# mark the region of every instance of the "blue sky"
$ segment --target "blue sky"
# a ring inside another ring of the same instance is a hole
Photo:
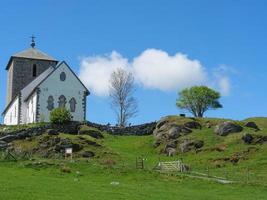
[[[189,62],[197,61],[201,68],[200,74],[206,74],[205,83],[221,91],[220,80],[224,78],[227,90],[221,99],[224,108],[219,110],[207,112],[206,116],[240,119],[255,116],[266,116],[267,112],[266,74],[267,60],[267,2],[259,0],[255,1],[251,0],[219,1],[209,0],[186,0],[182,1],[144,0],[127,1],[123,0],[105,1],[100,0],[76,1],[65,0],[49,1],[11,1],[0,2],[0,110],[4,110],[6,89],[6,74],[5,67],[11,55],[29,47],[31,33],[36,35],[37,48],[60,60],[65,60],[77,74],[81,73],[81,61],[91,60],[87,67],[98,67],[99,61],[113,61],[111,57],[112,52],[116,53],[120,60],[126,60],[131,69],[135,69],[134,60],[142,61],[149,59],[149,55],[143,59],[142,55],[150,49],[165,55],[167,61],[172,65],[176,59],[175,55],[188,55],[184,59]],[[184,86],[185,81],[174,80],[180,87],[168,89],[161,89],[155,86],[150,88],[145,81],[137,83],[136,97],[139,103],[139,112],[137,117],[131,120],[133,124],[156,120],[166,115],[181,113],[175,106],[178,90]],[[103,123],[115,123],[115,116],[110,108],[108,98],[102,95],[95,95],[92,91],[92,95],[88,97],[88,105],[87,112],[88,120]],[[163,74],[155,85],[160,86],[164,80],[170,80]],[[166,63],[166,71],[173,68]],[[153,54],[155,59],[161,61],[159,56]],[[191,67],[190,62],[188,67],[182,68],[188,71]],[[143,69],[144,64],[139,64],[139,68]],[[154,66],[150,66],[152,71]],[[189,73],[188,78],[192,78]]]

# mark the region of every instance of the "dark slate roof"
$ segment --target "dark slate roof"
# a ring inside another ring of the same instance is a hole
[[[31,48],[33,47],[29,48],[25,50],[15,54],[11,56],[7,65],[6,69],[8,69],[11,61],[13,57],[18,58],[27,58],[31,59],[44,60],[53,61],[57,62],[57,60],[56,60],[52,57],[41,51],[36,48]]]
[[[21,90],[21,96],[23,101],[25,101],[33,92],[38,85],[52,73],[55,69],[54,67],[50,67],[42,73],[36,78],[25,87]]]

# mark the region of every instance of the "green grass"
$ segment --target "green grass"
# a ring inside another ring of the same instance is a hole
[[[89,147],[100,157],[89,160],[79,159],[74,162],[52,159],[39,161],[44,163],[48,162],[52,164],[39,167],[28,163],[35,163],[40,160],[31,161],[7,162],[0,162],[0,200],[39,200],[104,199],[128,199],[126,200],[143,199],[177,199],[181,200],[194,199],[202,200],[217,199],[215,200],[226,199],[232,200],[241,199],[266,199],[267,193],[267,175],[266,171],[267,165],[267,144],[259,145],[245,145],[241,140],[242,135],[248,132],[254,133],[253,129],[245,128],[243,132],[223,137],[218,136],[213,133],[213,128],[204,128],[201,130],[197,130],[187,136],[193,139],[203,140],[205,145],[203,151],[198,153],[192,152],[177,155],[173,157],[167,157],[163,154],[159,154],[160,148],[155,149],[153,146],[153,136],[115,136],[104,134],[105,138],[98,141],[102,146],[101,148]],[[159,161],[171,161],[181,159],[185,163],[190,165],[193,171],[204,172],[208,167],[211,176],[223,176],[227,175],[228,179],[238,181],[232,184],[222,184],[212,181],[190,178],[180,175],[171,175],[161,174],[153,170]],[[214,159],[227,157],[247,150],[250,147],[256,147],[258,151],[246,153],[245,159],[241,160],[235,165],[229,162],[225,162],[223,166],[219,168],[214,165]],[[249,120],[255,121],[259,126],[262,129],[254,134],[267,135],[267,118],[254,118]],[[135,170],[135,159],[139,156],[145,158],[145,170]],[[197,119],[204,125],[208,120],[215,124],[225,120],[217,119]],[[35,140],[23,144],[18,142],[23,148],[30,148],[37,144]],[[179,118],[172,116],[170,119],[177,123],[183,123],[189,119],[185,118]],[[62,133],[59,137],[69,138],[74,141],[77,140],[77,136]],[[67,166],[71,169],[71,173],[62,173],[60,169],[62,165]],[[219,152],[211,149],[223,145],[227,146],[225,151]],[[112,165],[103,164],[105,160],[114,160],[116,164]],[[249,181],[246,185],[248,168],[249,170]],[[111,182],[119,182],[119,185],[112,185]],[[89,135],[87,139],[94,140]],[[237,122],[242,124],[245,122]]]
[[[72,168],[72,173],[68,174],[61,173],[57,167],[51,167],[37,170],[21,166],[21,164],[14,164],[6,163],[0,165],[1,175],[0,184],[1,188],[0,199],[11,200],[54,200],[91,199],[167,199],[189,199],[196,198],[200,200],[217,199],[265,199],[267,192],[266,188],[260,186],[256,187],[236,184],[232,185],[222,185],[217,183],[192,179],[175,177],[157,174],[156,172],[113,169],[104,169],[97,165],[92,163],[79,162],[67,164]],[[112,185],[111,182],[119,182],[119,185]],[[81,175],[77,176],[76,169]]]

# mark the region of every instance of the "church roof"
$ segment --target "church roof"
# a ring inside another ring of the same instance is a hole
[[[38,85],[52,73],[55,69],[54,67],[50,67],[42,73],[36,78],[25,87],[21,90],[21,96],[23,101],[25,101],[32,93]]]
[[[55,61],[57,62],[54,58],[45,53],[34,47],[30,47],[32,48],[29,48],[25,50],[15,54],[11,56],[11,57],[6,68],[6,71],[9,67],[10,63],[12,59],[12,58],[16,57],[17,58],[27,58],[31,59],[44,60]]]

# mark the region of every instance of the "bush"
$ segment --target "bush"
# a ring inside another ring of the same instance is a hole
[[[69,122],[71,119],[71,115],[69,111],[65,108],[57,108],[53,110],[50,113],[50,122],[54,124],[63,124]]]

